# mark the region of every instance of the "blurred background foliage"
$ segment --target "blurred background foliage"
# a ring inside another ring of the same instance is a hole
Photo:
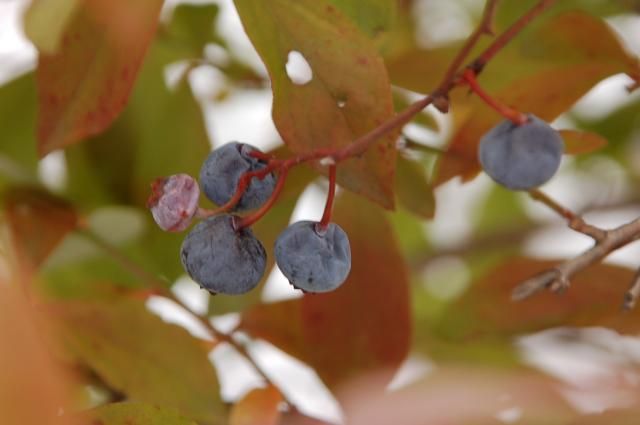
[[[166,233],[156,227],[144,204],[153,178],[184,172],[195,176],[210,149],[231,140],[218,140],[216,124],[240,131],[254,126],[251,100],[237,107],[237,98],[274,98],[274,123],[251,142],[282,157],[313,148],[342,146],[437,86],[449,62],[482,15],[483,0],[314,0],[260,4],[243,0],[231,1],[184,3],[147,0],[134,4],[124,1],[36,0],[21,7],[25,32],[40,52],[40,61],[23,74],[10,76],[0,87],[0,410],[1,423],[188,424],[255,424],[335,422],[360,423],[431,423],[632,424],[639,418],[640,312],[621,312],[622,295],[639,267],[637,246],[628,247],[578,276],[566,295],[543,294],[518,304],[508,298],[516,283],[588,247],[590,242],[522,194],[500,188],[479,172],[475,151],[479,137],[501,118],[462,88],[452,93],[449,115],[428,108],[361,163],[352,162],[340,177],[342,187],[333,218],[348,232],[353,252],[353,271],[344,286],[332,294],[300,296],[277,272],[267,273],[259,289],[241,297],[208,296],[184,275],[178,254],[183,235]],[[560,173],[543,189],[593,223],[610,228],[640,215],[640,96],[624,92],[632,77],[638,77],[640,1],[562,0],[532,24],[487,66],[479,81],[501,101],[540,116],[564,130],[568,148]],[[278,203],[253,229],[268,251],[269,269],[273,269],[272,246],[278,234],[293,219],[320,217],[326,189],[325,179],[309,166],[293,169]],[[536,1],[500,0],[494,27],[498,34]],[[310,85],[295,84],[285,65],[290,50],[301,51],[314,73]],[[355,73],[356,51],[372,67]],[[252,51],[240,21],[265,64]],[[474,53],[489,45],[491,37],[484,37]],[[397,138],[407,143],[405,149],[392,149]]]

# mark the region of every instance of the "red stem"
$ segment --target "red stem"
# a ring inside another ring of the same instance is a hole
[[[470,69],[466,69],[463,74],[463,79],[467,82],[469,86],[483,101],[502,115],[513,122],[517,125],[521,125],[527,122],[528,120],[527,116],[518,111],[508,107],[500,103],[485,91],[482,88],[477,81],[475,72]]]
[[[253,224],[263,217],[273,205],[281,192],[284,186],[288,171],[288,167],[283,166],[280,171],[277,183],[269,199],[256,211],[253,214],[243,217],[236,221],[235,226],[237,230],[251,226]]]
[[[336,187],[336,164],[329,166],[329,190],[325,207],[322,218],[318,226],[319,230],[326,230],[330,222],[333,203],[334,202]]]

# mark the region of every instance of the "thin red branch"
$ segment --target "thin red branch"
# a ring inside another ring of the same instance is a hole
[[[501,50],[534,19],[554,4],[557,0],[542,0],[537,3],[523,15],[506,30],[496,38],[492,44],[487,47],[469,67],[477,74],[481,72],[489,61]]]
[[[625,295],[623,307],[627,310],[633,309],[637,301],[640,296],[640,270],[638,270],[635,275],[630,288]]]
[[[270,197],[257,211],[247,216],[241,218],[234,224],[237,230],[251,226],[253,224],[265,215],[273,205],[282,191],[288,172],[288,168],[281,168],[276,185]]]
[[[463,78],[467,83],[473,92],[475,92],[484,102],[506,118],[510,120],[517,125],[521,125],[529,121],[526,115],[518,111],[500,103],[483,89],[482,88],[477,81],[475,72],[470,69],[466,69],[463,73]]]
[[[319,224],[319,228],[322,230],[326,229],[330,222],[333,204],[336,188],[336,164],[329,165],[329,189],[327,199],[324,210],[323,215]]]

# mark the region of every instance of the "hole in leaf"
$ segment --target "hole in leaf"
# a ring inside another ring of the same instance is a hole
[[[304,85],[311,81],[313,77],[312,69],[302,54],[297,51],[290,51],[288,55],[287,62],[285,67],[288,76],[292,82],[297,85]]]

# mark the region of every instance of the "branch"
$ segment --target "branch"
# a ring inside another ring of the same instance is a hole
[[[572,229],[591,237],[596,241],[602,241],[607,235],[606,231],[595,226],[587,224],[584,219],[570,210],[564,207],[544,193],[538,189],[533,189],[528,192],[532,199],[543,203],[568,221],[568,226]]]
[[[534,19],[554,4],[557,0],[541,0],[536,4],[526,13],[522,16],[507,29],[489,46],[479,56],[469,67],[478,75],[490,60],[507,44],[518,34]]]
[[[606,231],[600,229],[605,235],[602,239],[598,240],[594,246],[580,255],[563,263],[552,269],[543,272],[519,284],[512,293],[512,300],[522,300],[544,289],[550,289],[555,292],[567,290],[571,278],[577,273],[591,265],[601,261],[612,252],[640,238],[640,218],[612,230]],[[630,296],[633,300],[634,296],[640,289],[635,288],[640,284],[635,283],[632,287]]]
[[[635,305],[637,300],[640,296],[640,268],[636,273],[633,280],[630,288],[625,295],[623,307],[627,310],[631,310]]]

